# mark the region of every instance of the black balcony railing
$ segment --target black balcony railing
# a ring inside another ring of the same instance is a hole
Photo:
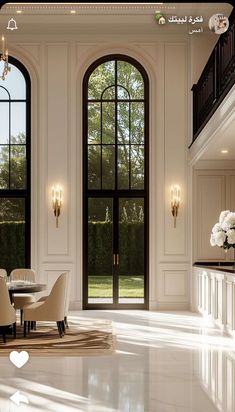
[[[225,96],[235,83],[235,10],[234,8],[229,18],[229,29],[224,33],[220,37],[214,48],[204,69],[197,84],[194,84],[192,88],[193,94],[193,143],[210,118],[223,100]]]

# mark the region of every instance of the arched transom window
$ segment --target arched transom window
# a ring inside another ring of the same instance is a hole
[[[144,80],[142,74],[134,65],[127,61],[115,59],[100,64],[91,74],[88,83],[87,107],[88,129],[87,133],[88,155],[88,189],[122,189],[127,190],[144,189],[144,154],[145,132],[145,95]]]

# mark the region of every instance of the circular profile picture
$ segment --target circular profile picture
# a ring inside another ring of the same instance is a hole
[[[211,31],[217,34],[221,34],[227,31],[229,27],[229,21],[227,17],[222,14],[216,14],[212,16],[211,17],[209,20],[209,27]]]

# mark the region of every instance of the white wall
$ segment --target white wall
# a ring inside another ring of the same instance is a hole
[[[134,57],[144,66],[149,76],[150,84],[150,249],[149,253],[150,281],[150,309],[176,309],[185,308],[189,306],[190,240],[189,212],[188,169],[187,148],[191,126],[188,115],[191,111],[191,77],[191,55],[188,35],[162,35],[145,37],[141,40],[133,40],[133,36],[110,35],[107,43],[107,36],[91,35],[80,38],[75,35],[67,36],[40,35],[28,36],[16,36],[12,35],[8,45],[10,54],[22,61],[28,69],[32,80],[32,239],[32,265],[36,270],[40,281],[48,283],[50,287],[60,272],[69,271],[72,275],[71,308],[81,308],[82,302],[82,79],[87,68],[93,61],[101,56],[113,53],[121,53]],[[63,186],[63,206],[57,230],[51,204],[51,186],[58,182]],[[182,189],[182,199],[175,230],[170,208],[170,186],[176,182]]]
[[[220,261],[233,259],[233,251],[226,252],[218,247],[212,247],[210,244],[210,238],[212,227],[218,222],[220,213],[223,210],[229,210],[233,211],[235,207],[235,169],[221,169],[194,169],[194,190],[193,213],[194,218],[193,233],[193,261]],[[232,166],[228,161],[228,168]],[[204,162],[205,167],[206,162]]]
[[[191,65],[191,81],[192,85],[197,83],[202,72],[215,45],[218,40],[218,36],[211,34],[213,33],[203,34],[203,42],[201,36],[190,36],[190,43]]]

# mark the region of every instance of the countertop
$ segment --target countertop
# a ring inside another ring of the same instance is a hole
[[[192,265],[195,267],[215,270],[217,271],[235,274],[235,267],[234,267],[232,262],[196,262]]]

